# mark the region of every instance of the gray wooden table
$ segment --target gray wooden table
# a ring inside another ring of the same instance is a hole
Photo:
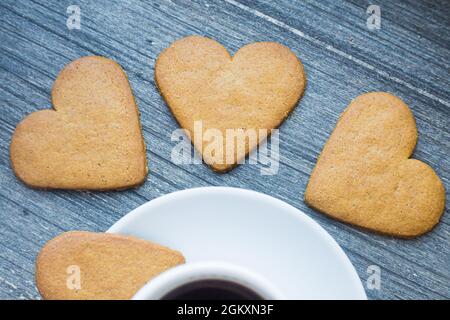
[[[369,30],[365,22],[369,16],[365,11],[372,1],[306,1],[186,0],[160,1],[116,0],[112,1],[64,0],[1,0],[0,5],[0,251],[0,299],[39,299],[34,283],[34,263],[36,255],[44,243],[61,232],[73,229],[103,231],[132,209],[154,198],[177,190],[201,186],[232,186],[256,190],[281,199],[304,211],[326,229],[344,249],[365,285],[369,274],[367,270],[370,265],[379,265],[381,272],[381,289],[366,290],[370,299],[450,299],[450,216],[447,208],[440,224],[430,233],[416,240],[400,240],[369,233],[329,219],[307,207],[303,201],[305,187],[317,157],[341,113],[351,99],[366,91],[390,91],[405,100],[415,115],[420,136],[414,156],[434,167],[450,191],[450,3],[445,0],[376,1],[381,9],[381,30]],[[277,176],[260,176],[258,166],[243,165],[227,174],[216,174],[204,165],[179,166],[171,162],[170,154],[175,143],[169,139],[177,125],[155,87],[153,72],[155,57],[175,39],[192,34],[201,34],[218,40],[234,53],[242,45],[256,41],[278,41],[288,46],[303,60],[308,76],[308,86],[304,98],[280,129],[280,167]],[[10,165],[8,148],[14,128],[24,116],[34,111],[50,107],[50,91],[56,75],[65,64],[83,55],[102,55],[117,60],[127,72],[140,109],[150,171],[148,181],[138,189],[119,192],[40,191],[27,188],[15,178]],[[67,29],[68,5],[78,5],[81,11],[81,29]]]

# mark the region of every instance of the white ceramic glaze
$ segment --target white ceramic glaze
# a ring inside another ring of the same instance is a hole
[[[158,300],[165,296],[166,294],[183,285],[201,280],[223,280],[237,283],[251,290],[266,300],[283,299],[283,295],[265,279],[254,272],[244,268],[232,264],[221,262],[199,262],[195,263],[189,263],[176,267],[165,272],[149,282],[135,295],[133,299],[138,300]]]
[[[330,235],[312,219],[296,208],[278,199],[254,191],[224,187],[206,187],[179,191],[160,197],[142,205],[125,216],[110,228],[108,232],[130,235],[156,242],[182,252],[186,259],[187,264],[199,262],[219,261],[244,268],[265,279],[287,299],[367,299],[362,284],[353,266],[343,251]]]

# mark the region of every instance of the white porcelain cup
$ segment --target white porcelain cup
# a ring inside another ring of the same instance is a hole
[[[256,294],[265,300],[283,299],[283,295],[263,277],[245,268],[227,263],[221,262],[199,262],[195,263],[189,263],[175,267],[164,272],[151,280],[143,287],[139,290],[133,298],[133,300],[159,300],[176,289],[188,284],[204,280],[221,280],[231,282],[243,286]]]

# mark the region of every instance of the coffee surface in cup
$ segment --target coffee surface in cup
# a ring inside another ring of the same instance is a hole
[[[174,289],[162,297],[161,300],[264,300],[261,296],[252,290],[240,284],[231,281],[223,280],[217,280],[200,280],[188,283]]]

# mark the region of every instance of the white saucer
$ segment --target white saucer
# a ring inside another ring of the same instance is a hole
[[[282,201],[263,194],[248,190],[223,187],[208,187],[180,191],[157,198],[137,208],[122,218],[110,228],[108,232],[130,235],[159,243],[182,252],[186,258],[186,262],[221,261],[244,267],[265,278],[288,299],[366,299],[364,289],[354,268],[343,251],[330,235],[314,221],[298,209]]]

